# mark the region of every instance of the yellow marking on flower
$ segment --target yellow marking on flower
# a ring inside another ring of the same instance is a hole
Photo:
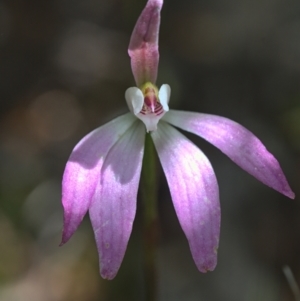
[[[143,110],[141,110],[145,113],[157,113],[159,110],[158,105],[160,102],[158,96],[158,89],[155,85],[150,82],[146,82],[141,88],[141,90],[144,96],[144,103]]]

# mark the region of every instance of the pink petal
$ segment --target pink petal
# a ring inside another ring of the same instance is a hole
[[[214,172],[210,163],[204,154],[190,141],[175,129],[164,122],[160,122],[157,131],[151,134],[167,180],[175,209],[182,228],[188,240],[193,258],[198,268],[202,272],[206,272],[215,268],[217,261],[217,251],[219,239],[220,227],[220,210],[218,186]]]
[[[131,232],[136,210],[136,202],[141,170],[144,146],[145,130],[143,124],[137,121],[110,150],[105,160],[101,170],[101,181],[98,183],[89,212],[94,231],[99,255],[100,267],[100,272],[102,277],[108,279],[114,278],[122,262]]]
[[[160,20],[160,12],[163,2],[162,0],[148,0],[148,1],[137,22],[133,31],[130,42],[128,52],[131,59],[131,65],[133,74],[138,87],[147,82],[156,83],[159,56],[158,47],[158,43]]]
[[[62,190],[62,203],[64,210],[64,225],[61,245],[68,241],[75,231],[81,222],[88,209],[98,181],[100,181],[100,171],[105,157],[110,149],[116,142],[128,129],[136,119],[131,113],[127,113],[98,128],[87,135],[76,145],[71,154],[66,166],[63,177]]]
[[[244,127],[233,121],[226,118],[213,115],[179,111],[172,110],[163,117],[164,120],[182,129],[200,136],[218,148],[238,165],[266,185],[293,199],[295,196],[290,187],[278,162],[274,157],[265,147],[260,140]]]

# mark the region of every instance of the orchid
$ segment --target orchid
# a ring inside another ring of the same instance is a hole
[[[63,175],[62,200],[64,211],[64,223],[62,244],[68,241],[75,232],[88,210],[95,236],[100,262],[100,272],[103,278],[112,279],[117,274],[126,250],[136,212],[137,195],[143,160],[145,136],[151,135],[167,181],[177,216],[188,241],[193,258],[198,269],[202,272],[211,271],[216,267],[220,228],[220,210],[218,184],[212,166],[204,153],[174,127],[196,134],[214,145],[243,169],[263,183],[290,198],[294,198],[294,194],[291,190],[277,160],[267,150],[260,140],[238,123],[223,117],[199,113],[169,110],[169,102],[171,91],[169,85],[163,84],[159,90],[155,84],[159,60],[158,43],[160,16],[163,0],[148,0],[148,1],[137,22],[132,34],[128,50],[136,86],[126,90],[125,96],[130,112],[118,117],[88,134],[76,145],[70,156]]]

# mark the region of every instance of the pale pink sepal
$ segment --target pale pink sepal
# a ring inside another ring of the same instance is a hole
[[[145,128],[141,122],[137,121],[110,150],[104,161],[101,171],[101,176],[96,189],[89,211],[90,217],[94,232],[99,255],[100,267],[100,273],[103,278],[110,279],[114,278],[122,262],[131,232],[136,210],[137,193],[139,184],[142,162],[144,148]]]
[[[110,149],[116,142],[130,127],[137,119],[131,113],[127,113],[98,128],[87,135],[75,146],[66,165],[63,177],[62,188],[62,203],[64,210],[64,223],[62,239],[62,244],[66,243],[76,230],[82,220],[88,209],[94,193],[96,185],[100,180],[100,173],[104,158]]]
[[[218,184],[212,167],[205,155],[190,141],[175,129],[161,120],[157,131],[151,133],[159,157],[168,183],[173,203],[181,226],[189,242],[191,252],[194,260],[199,270],[202,272],[212,271],[215,267],[217,262],[217,250],[219,241],[220,227],[220,210]]]
[[[259,139],[248,130],[239,124],[233,121],[223,117],[213,115],[171,110],[162,118],[166,121],[182,129],[200,136],[218,148],[238,165],[263,183],[288,197],[293,199],[295,196],[290,187],[278,162],[270,152],[265,147]]]
[[[130,40],[128,52],[131,59],[131,67],[136,83],[138,87],[147,82],[155,83],[156,82],[159,57],[158,44],[160,20],[160,13],[163,2],[163,0],[148,0],[146,6],[142,12],[135,26]]]

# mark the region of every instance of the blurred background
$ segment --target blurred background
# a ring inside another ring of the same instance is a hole
[[[138,210],[131,239],[119,273],[114,281],[105,281],[99,276],[97,252],[88,216],[74,236],[65,246],[59,247],[62,226],[61,181],[66,161],[76,143],[88,132],[127,111],[124,95],[125,89],[134,85],[127,49],[133,27],[146,2],[145,0],[0,0],[0,301],[87,301],[144,300],[143,293],[141,231],[142,208],[138,199]],[[160,39],[160,62],[158,84],[169,83],[172,89],[170,108],[210,113],[228,117],[242,124],[258,136],[279,161],[296,195],[300,193],[300,2],[296,0],[184,0],[165,0],[162,15]],[[289,266],[300,284],[300,208],[298,200],[293,201],[268,188],[239,168],[213,146],[192,135],[186,135],[207,154],[216,172],[220,188],[222,219],[218,266],[214,272],[202,275],[195,267],[186,241],[175,214],[164,175],[158,170],[159,182],[160,237],[157,258],[159,300],[212,301],[228,300],[233,301],[290,301],[295,300],[282,271],[284,264]]]

